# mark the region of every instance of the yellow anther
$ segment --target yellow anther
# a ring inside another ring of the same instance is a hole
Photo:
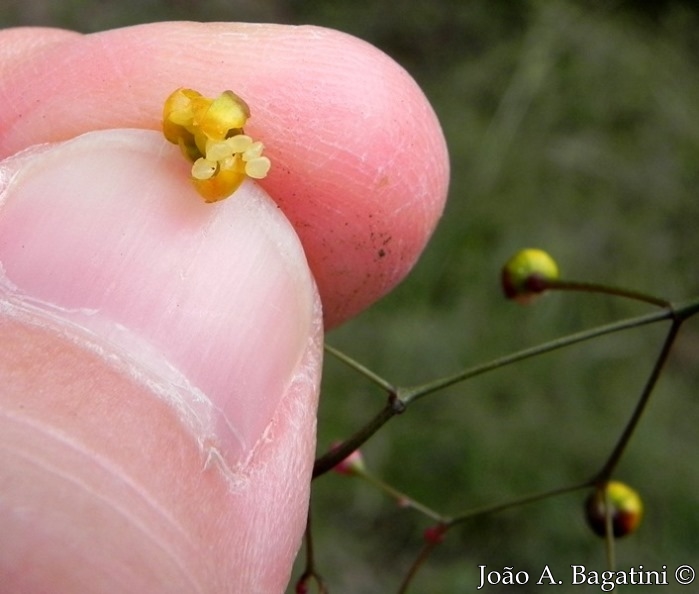
[[[245,166],[245,171],[248,176],[255,179],[261,179],[266,176],[271,166],[270,160],[266,157],[262,156],[263,157],[258,157],[247,162]]]
[[[226,142],[234,153],[242,153],[249,149],[249,147],[254,143],[251,137],[243,134],[239,134],[227,139]]]
[[[224,141],[213,141],[209,140],[206,145],[206,159],[214,161],[220,161],[232,156],[235,151],[232,150],[228,142]]]
[[[217,163],[205,158],[199,158],[194,163],[191,171],[193,178],[200,180],[210,179],[215,174],[218,167]]]

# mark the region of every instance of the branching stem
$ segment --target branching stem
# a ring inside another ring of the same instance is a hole
[[[395,387],[388,382],[383,378],[365,366],[341,351],[326,343],[324,346],[326,352],[330,354],[374,383],[381,388],[390,393],[395,392]]]
[[[604,325],[556,339],[513,353],[418,386],[394,388],[394,385],[350,357],[326,344],[326,350],[343,362],[389,392],[388,403],[366,425],[344,442],[316,460],[313,472],[313,479],[327,472],[361,446],[394,416],[403,412],[413,401],[463,381],[523,360],[602,336],[671,319],[675,325],[699,312],[699,297],[686,303],[676,306],[671,305],[666,309]],[[634,428],[625,439],[627,442]],[[662,363],[658,369],[658,375],[662,367]],[[668,347],[668,353],[674,337]]]
[[[355,472],[358,477],[364,479],[378,489],[392,498],[402,507],[410,507],[420,512],[424,515],[438,522],[445,524],[448,522],[448,519],[432,509],[395,488],[385,482],[379,478],[365,470]]]
[[[600,326],[546,342],[487,362],[461,371],[453,375],[440,378],[431,382],[408,388],[399,388],[398,393],[404,403],[408,405],[413,401],[452,385],[483,374],[512,364],[524,360],[605,335],[662,321],[673,317],[673,311],[659,311]]]
[[[595,482],[599,484],[606,483],[610,478],[621,458],[640,420],[669,355],[680,328],[682,321],[676,318],[671,326],[662,348],[651,373],[645,385],[634,411],[616,445],[602,469],[595,478]]]
[[[588,488],[593,485],[593,481],[586,481],[584,482],[531,494],[506,502],[494,505],[481,507],[461,513],[453,518],[447,525],[450,528],[456,525],[478,516],[488,515],[519,507],[553,497]]]
[[[362,477],[398,501],[402,501],[431,518],[438,521],[444,533],[456,525],[475,517],[499,512],[567,493],[606,484],[617,466],[638,424],[665,365],[682,323],[699,312],[699,297],[679,305],[641,293],[594,284],[558,281],[550,288],[604,293],[625,297],[658,306],[661,310],[583,331],[550,341],[513,353],[418,386],[396,388],[385,379],[335,348],[325,345],[328,352],[366,377],[389,394],[387,404],[367,424],[348,439],[315,461],[313,479],[327,472],[355,451],[393,417],[404,412],[409,404],[422,397],[471,378],[520,361],[601,336],[670,319],[671,325],[660,352],[631,417],[611,454],[600,471],[589,481],[529,495],[511,501],[467,511],[451,518],[442,515],[414,500],[365,471],[359,473]],[[439,540],[427,540],[407,572],[399,589],[399,594],[405,593],[417,572],[438,544]],[[609,499],[607,495],[606,504],[606,533],[608,566],[614,567],[614,541]],[[307,552],[309,559],[304,577],[315,579],[322,592],[326,590],[313,568],[313,549],[309,523],[306,536]]]
[[[370,421],[363,427],[348,439],[332,449],[315,461],[312,477],[314,479],[321,475],[326,473],[360,447],[372,436],[387,422],[394,416],[403,412],[405,408],[395,395],[391,395],[385,407]]]

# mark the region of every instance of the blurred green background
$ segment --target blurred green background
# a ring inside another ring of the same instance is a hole
[[[352,33],[377,45],[403,65],[423,87],[443,125],[451,152],[452,182],[448,208],[431,244],[412,275],[389,297],[327,339],[398,385],[418,383],[563,334],[649,310],[645,307],[603,297],[556,294],[527,309],[502,300],[498,284],[500,265],[519,247],[540,246],[555,255],[566,277],[611,282],[679,300],[699,295],[699,13],[694,2],[607,2],[472,0],[211,0],[199,3],[182,0],[1,0],[0,26],[54,25],[89,31],[165,19],[268,21],[325,25]],[[586,479],[599,469],[624,426],[662,343],[663,327],[648,327],[601,339],[507,368],[424,399],[381,431],[363,450],[370,469],[428,505],[449,514]],[[639,533],[617,544],[617,567],[655,569],[699,562],[698,455],[699,323],[686,324],[650,406],[616,474],[638,489],[646,502],[646,516]],[[580,492],[466,523],[450,535],[418,577],[412,592],[469,592],[477,588],[478,564],[497,570],[507,565],[539,576],[545,564],[567,581],[572,563],[605,570],[604,545],[585,528]],[[397,506],[361,482],[334,474],[314,483],[313,505],[318,567],[335,593],[394,592],[421,543],[422,530],[431,522]],[[356,429],[384,404],[384,396],[369,383],[328,357],[319,422],[319,451]],[[532,584],[516,588],[521,594],[540,590]],[[636,594],[658,589],[631,585]],[[575,592],[599,591],[599,587],[576,587]]]

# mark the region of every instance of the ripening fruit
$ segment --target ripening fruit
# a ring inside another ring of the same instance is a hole
[[[596,488],[588,497],[585,502],[586,518],[589,525],[596,534],[602,537],[606,535],[605,500],[605,488],[611,507],[611,518],[613,535],[617,538],[622,537],[635,532],[640,524],[643,513],[643,505],[639,494],[633,489],[624,483],[617,481],[610,481],[603,487]]]
[[[558,278],[559,272],[557,264],[547,252],[534,248],[528,248],[518,252],[508,260],[502,270],[501,279],[503,290],[507,298],[516,300],[521,303],[529,303],[537,297],[547,289],[547,282]]]

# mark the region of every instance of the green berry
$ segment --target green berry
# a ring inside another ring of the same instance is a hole
[[[507,298],[523,303],[529,303],[548,288],[548,282],[559,278],[559,272],[557,264],[547,252],[534,248],[528,248],[518,252],[508,260],[502,270],[502,287]]]

